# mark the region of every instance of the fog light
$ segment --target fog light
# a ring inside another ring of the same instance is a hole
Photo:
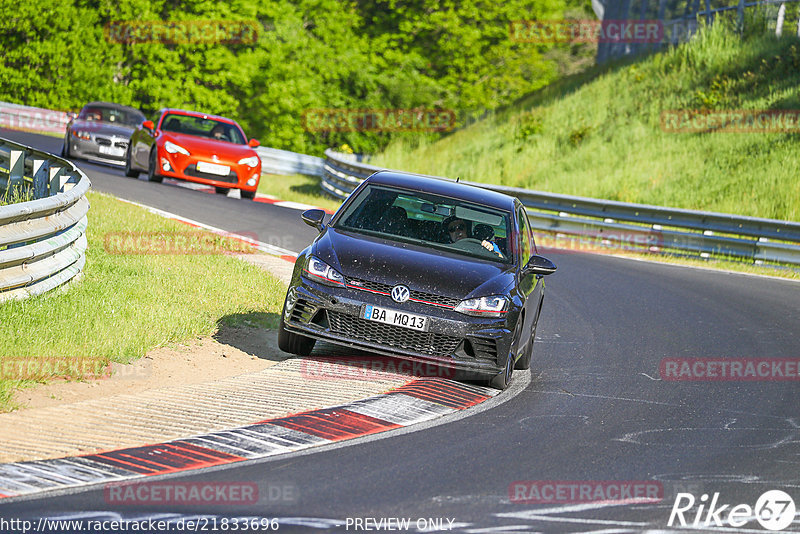
[[[256,185],[256,177],[252,177],[245,183],[249,186],[251,186],[251,187]]]
[[[166,159],[162,158],[162,170],[165,171],[171,171],[171,168],[169,163]]]

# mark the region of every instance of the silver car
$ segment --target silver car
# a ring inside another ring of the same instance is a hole
[[[134,108],[117,104],[104,102],[92,102],[85,105],[77,116],[68,124],[62,148],[62,156],[69,158],[80,158],[117,165],[124,165],[126,154],[131,136],[136,127],[146,120],[142,112]]]

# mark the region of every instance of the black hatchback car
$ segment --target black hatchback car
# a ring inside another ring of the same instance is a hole
[[[555,272],[556,266],[538,254],[524,206],[514,197],[447,180],[382,170],[369,177],[352,193],[326,226],[323,210],[307,210],[301,217],[321,233],[298,257],[286,298],[279,330],[279,347],[286,352],[308,356],[318,339],[449,369],[457,378],[486,378],[493,387],[505,389],[515,369],[528,369],[544,292],[542,276]]]

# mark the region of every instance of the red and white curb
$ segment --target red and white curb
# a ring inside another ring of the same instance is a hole
[[[418,378],[398,388],[383,394],[336,407],[314,410],[279,418],[261,421],[251,425],[162,443],[75,457],[4,464],[0,464],[0,499],[34,494],[45,491],[124,481],[155,475],[161,475],[273,456],[408,426],[462,410],[483,402],[498,394],[498,390],[456,382],[440,378]]]

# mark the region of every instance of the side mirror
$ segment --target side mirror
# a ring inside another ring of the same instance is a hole
[[[326,214],[324,210],[320,209],[313,209],[303,212],[301,215],[302,220],[307,224],[316,228],[320,232],[322,232],[324,228],[323,221]]]
[[[556,271],[557,267],[548,259],[538,255],[533,255],[529,260],[523,270],[523,274],[549,275]]]
[[[255,148],[259,146],[260,146],[260,142],[256,139],[250,139],[248,143],[248,144],[251,148]]]
[[[152,133],[154,131],[155,127],[153,121],[147,120],[142,123],[143,127],[148,130]]]

